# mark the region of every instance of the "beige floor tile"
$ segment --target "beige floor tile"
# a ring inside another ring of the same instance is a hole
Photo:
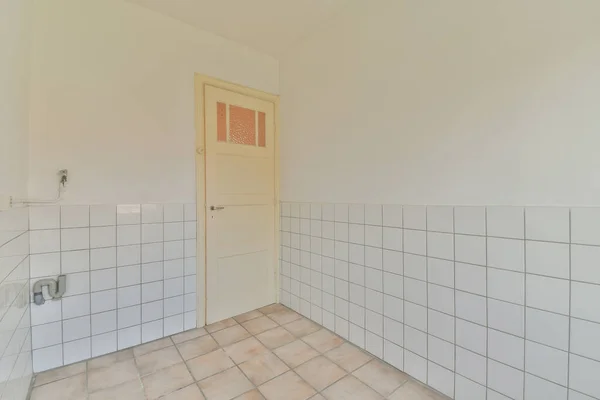
[[[298,338],[303,337],[310,334],[315,332],[321,329],[321,327],[313,322],[305,318],[302,318],[285,325],[283,327]]]
[[[134,400],[144,400],[146,399],[142,385],[139,379],[130,381],[111,388],[106,389],[93,393],[89,396],[89,400],[117,400],[121,399]]]
[[[290,371],[266,383],[259,387],[260,391],[267,400],[305,400],[316,394],[315,390],[295,373]]]
[[[345,371],[327,358],[323,356],[319,356],[303,364],[294,371],[319,392],[332,384],[346,375]]]
[[[404,400],[408,399],[413,400],[449,400],[448,398],[412,380],[410,380],[403,385],[392,394],[392,395],[387,398],[390,400]]]
[[[199,385],[208,400],[230,400],[254,388],[250,382],[237,367],[234,367],[215,375],[200,382]]]
[[[224,347],[234,343],[238,342],[251,336],[241,325],[237,325],[224,329],[212,334],[213,337],[221,347]]]
[[[268,305],[257,310],[264,314],[266,315],[280,311],[287,310],[289,309],[283,305],[278,303],[273,303],[275,304]]]
[[[237,321],[237,322],[241,324],[241,323],[257,318],[262,317],[263,315],[260,311],[256,310],[252,311],[250,311],[246,313],[239,315],[233,318]]]
[[[191,330],[172,336],[171,338],[175,344],[177,344],[193,339],[207,335],[209,333],[203,328],[199,328]]]
[[[230,318],[225,320],[213,323],[204,327],[207,332],[209,333],[213,333],[232,326],[236,325],[238,323],[232,318]]]
[[[242,323],[242,325],[250,334],[255,335],[259,334],[270,329],[276,328],[278,326],[276,322],[265,316],[257,318]]]
[[[258,386],[271,379],[289,370],[286,364],[281,361],[280,359],[270,352],[268,352],[253,358],[239,365],[240,368],[251,381],[254,385]]]
[[[234,399],[237,400],[264,400],[264,398],[257,389],[255,389],[240,396]]]
[[[340,337],[331,332],[326,329],[322,329],[302,338],[302,340],[318,351],[324,353],[346,342]]]
[[[340,346],[333,349],[326,353],[325,356],[347,371],[351,372],[357,369],[372,359],[372,356],[351,344],[346,342]]]
[[[40,386],[46,384],[86,372],[86,365],[85,361],[80,363],[71,365],[43,372],[37,375],[34,383],[34,387]]]
[[[136,363],[140,376],[144,376],[155,372],[161,369],[183,362],[183,360],[175,346],[171,346],[136,358]]]
[[[298,319],[301,318],[301,315],[293,311],[288,309],[286,309],[270,314],[267,316],[279,324],[282,325],[289,323]]]
[[[327,400],[381,400],[384,398],[353,376],[346,376],[346,377],[335,383],[323,391],[322,394]]]
[[[138,371],[134,359],[129,359],[131,360],[122,361],[103,368],[95,369],[88,371],[88,391],[91,393],[100,390],[116,386],[129,381],[138,379]]]
[[[318,394],[314,396],[309,399],[310,400],[326,400],[322,395]]]
[[[198,384],[193,384],[188,386],[171,393],[161,398],[161,400],[203,400],[205,399],[197,385]]]
[[[154,400],[189,385],[193,383],[194,381],[185,364],[181,363],[161,370],[150,375],[143,377],[142,380],[148,400]]]
[[[213,351],[219,347],[217,343],[210,335],[206,335],[201,337],[177,344],[178,349],[185,361]]]
[[[385,397],[389,396],[391,394],[399,387],[409,379],[409,376],[389,365],[379,360],[375,359],[367,364],[355,371],[354,371],[353,375]]]
[[[144,355],[173,345],[173,343],[170,338],[164,338],[158,340],[140,345],[133,348],[134,356],[139,357]]]
[[[133,350],[132,348],[124,350],[118,352],[109,354],[89,360],[87,363],[88,365],[88,370],[108,367],[122,361],[129,360],[134,357]]]
[[[317,357],[319,353],[305,343],[299,340],[290,343],[275,350],[274,353],[288,365],[292,368],[296,368],[296,367],[313,358]]]
[[[279,327],[265,332],[255,336],[269,349],[274,349],[297,340],[293,335],[283,328]]]
[[[230,358],[237,364],[239,364],[264,353],[268,352],[268,349],[263,345],[255,338],[251,337],[242,341],[229,346],[224,348],[225,351]]]
[[[39,386],[33,389],[30,400],[84,400],[87,398],[86,387],[86,378],[85,374],[81,374],[74,376],[47,384],[42,386]]]
[[[235,365],[222,349],[218,349],[212,352],[196,358],[187,361],[187,365],[196,381],[199,381],[230,368]]]

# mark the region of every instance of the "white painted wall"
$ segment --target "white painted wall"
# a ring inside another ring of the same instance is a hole
[[[597,204],[600,200],[600,73],[600,3],[596,0],[533,0],[525,1],[461,0],[446,2],[384,0],[377,2],[364,2],[348,10],[289,52],[281,62],[281,97],[283,132],[281,143],[281,199],[291,201],[423,204]]]
[[[0,196],[21,196],[25,194],[27,189],[28,121],[28,92],[29,70],[28,64],[30,29],[31,5],[29,0],[0,0],[0,150]]]
[[[70,185],[63,202],[73,204],[172,202],[195,202],[194,72],[198,72],[274,93],[278,93],[278,63],[275,59],[209,33],[203,32],[170,18],[121,0],[35,0],[31,84],[30,195],[34,197],[52,197],[56,191],[56,170],[67,167],[71,173]]]

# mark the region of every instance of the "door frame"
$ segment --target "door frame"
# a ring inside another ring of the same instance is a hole
[[[280,173],[279,138],[281,126],[279,116],[279,96],[244,86],[228,82],[195,72],[194,80],[195,114],[195,129],[196,133],[195,146],[197,199],[196,203],[197,209],[197,294],[196,303],[197,327],[206,326],[207,304],[207,293],[206,286],[207,278],[206,239],[207,235],[206,216],[206,183],[205,136],[206,138],[204,107],[205,99],[205,87],[208,85],[264,100],[274,104],[274,118],[275,122],[274,141],[274,179],[275,199],[274,210],[275,214],[274,235],[275,240],[273,257],[275,293],[275,301],[279,302],[279,262],[280,240],[279,230],[280,220],[279,183]]]

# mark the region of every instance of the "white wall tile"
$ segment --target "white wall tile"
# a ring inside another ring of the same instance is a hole
[[[382,247],[382,243],[383,235],[381,226],[377,226],[365,225],[365,245],[375,247]]]
[[[403,352],[402,347],[395,344],[389,341],[384,340],[384,354],[383,359],[389,364],[401,370],[404,369]]]
[[[173,259],[184,258],[184,245],[183,241],[174,241],[170,242],[164,242],[164,259],[166,260]],[[152,261],[158,261],[156,260],[149,260]]]
[[[32,349],[38,349],[59,344],[63,343],[62,342],[62,326],[61,322],[55,322],[47,324],[41,325],[37,325],[32,327]]]
[[[492,267],[521,272],[524,272],[524,241],[511,239],[493,238],[487,238],[487,265]]]
[[[99,292],[90,294],[91,302],[91,310],[92,314],[103,312],[116,309],[117,307],[116,290],[111,290],[103,291]]]
[[[568,244],[530,241],[526,241],[526,268],[528,273],[532,273],[566,279],[569,279],[569,263],[570,249]]]
[[[427,258],[423,256],[415,255],[404,253],[404,262],[403,260],[404,268],[404,275],[408,277],[422,280],[426,280],[427,274]]]
[[[383,358],[383,338],[371,332],[367,331],[365,333],[365,349],[372,354],[379,358]],[[343,332],[338,332],[338,319],[336,319],[336,331],[340,336],[344,337]],[[348,324],[343,320],[339,322],[343,322],[345,327]]]
[[[84,272],[89,271],[90,267],[90,250],[81,250],[77,251],[62,252],[60,255],[61,257],[61,270],[63,274],[70,274],[78,272]]]
[[[120,287],[135,285],[141,283],[141,265],[133,265],[131,266],[121,267],[117,268],[117,286]]]
[[[31,254],[47,253],[56,252],[60,251],[61,247],[60,241],[61,237],[60,233],[61,231],[57,229],[50,230],[42,230],[36,231],[32,230],[29,234],[30,250]]]
[[[396,297],[391,296],[387,295],[384,295],[384,314],[388,317],[400,322],[404,322],[404,301]]]
[[[495,329],[521,337],[524,337],[524,307],[517,305],[496,300],[488,299],[488,326]]]
[[[525,376],[525,399],[563,400],[567,400],[567,388],[555,384],[526,373]]]
[[[62,344],[57,345],[36,350],[33,351],[33,368],[34,372],[40,372],[52,369],[63,365],[63,348]]]
[[[398,205],[383,205],[383,225],[389,227],[403,227],[403,211],[402,206]]]
[[[447,396],[452,397],[454,394],[454,373],[431,362],[428,362],[428,385]]]
[[[383,318],[382,314],[368,310],[366,310],[365,315],[365,326],[366,330],[380,336],[383,336]]]
[[[91,336],[91,321],[90,316],[85,316],[76,318],[62,321],[63,341],[67,342]]]
[[[137,244],[141,244],[141,230],[140,225],[123,225],[117,227],[117,246],[125,246]]]
[[[488,387],[509,397],[516,400],[523,400],[524,380],[524,374],[523,372],[490,359],[488,359]]]
[[[486,325],[487,321],[487,301],[485,297],[480,296],[460,291],[455,291],[456,312],[456,316],[463,319],[482,325]]]
[[[404,298],[408,301],[424,306],[427,306],[427,284],[423,281],[410,278],[404,278]]]
[[[141,244],[141,262],[144,263],[158,262],[166,259],[164,251],[168,246],[170,250],[174,246],[168,245],[167,247],[167,243],[151,243],[147,244]],[[129,262],[137,261],[139,255],[136,251],[135,255],[135,259],[132,258]],[[182,243],[180,242],[167,242],[170,243]],[[176,258],[184,258],[182,256]]]
[[[82,294],[80,295],[67,297],[62,300],[62,318],[66,319],[78,317],[90,314],[90,294]]]
[[[600,361],[600,342],[598,339],[600,336],[600,324],[594,323],[573,318],[571,318],[570,352]]]
[[[521,370],[524,368],[524,339],[491,329],[488,329],[488,357]]]
[[[184,259],[176,259],[172,260],[168,260],[163,262],[164,270],[164,279],[169,279],[177,277],[180,277],[184,275]]]
[[[383,273],[383,290],[384,294],[388,294],[398,298],[403,298],[404,278],[399,275],[388,273]]]
[[[91,334],[96,335],[117,330],[117,314],[116,310],[112,310],[114,311],[109,311],[91,315]]]
[[[116,206],[112,205],[90,205],[90,226],[94,227],[116,225]]]
[[[117,289],[117,304],[118,308],[128,307],[131,306],[136,305],[141,303],[141,285],[133,285],[135,286],[130,286]]]
[[[117,324],[119,329],[130,327],[135,325],[139,325],[141,322],[141,306],[133,306],[131,307],[118,309],[117,314]]]
[[[421,255],[427,255],[427,232],[423,231],[408,229],[404,229],[403,235],[404,237],[404,242],[403,247],[405,252]]]
[[[536,309],[526,308],[526,317],[527,325],[526,338],[543,344],[564,350],[568,350],[569,342],[569,317]]]
[[[162,242],[164,237],[163,232],[164,228],[163,228],[166,224],[164,225],[160,223],[154,223],[152,224],[142,224],[141,241],[143,243],[151,243]]]
[[[42,207],[28,207],[29,215],[29,227],[31,230],[52,229],[58,229],[60,226],[60,206],[44,206]]]
[[[529,207],[525,209],[526,229],[526,239],[547,241],[562,242],[568,243],[570,238],[570,210],[566,207]]]
[[[484,236],[486,235],[486,211],[485,207],[469,206],[462,206],[460,207],[455,207],[454,210],[455,232],[460,234],[464,234]]]
[[[427,333],[427,308],[416,304],[411,303],[407,301],[404,304],[404,321],[406,325],[420,330]]]
[[[576,282],[571,282],[571,315],[577,318],[586,319],[595,322],[600,322],[600,307],[597,306],[600,304],[600,286]]]
[[[183,209],[183,204],[164,204],[163,208],[164,218],[164,222],[178,222],[184,220]],[[289,204],[288,206],[288,212],[289,210]],[[289,217],[289,212],[288,215]]]
[[[431,334],[454,344],[455,337],[454,318],[446,314],[441,313],[434,310],[428,310],[428,320],[427,331]]]
[[[89,206],[83,205],[73,205],[69,206],[61,206],[61,228],[75,228],[86,227],[90,226],[90,210]]]
[[[142,325],[142,343],[147,343],[159,339],[163,337],[163,320],[156,320]]]
[[[571,279],[591,283],[600,284],[600,268],[597,267],[600,265],[600,247],[592,246],[571,245]]]
[[[35,278],[42,277],[59,275],[61,271],[61,254],[57,252],[58,253],[51,253],[39,254],[31,255],[30,260],[30,268],[31,278]]]
[[[569,370],[570,374],[569,379],[570,388],[591,396],[598,398],[600,398],[600,385],[598,385],[598,376],[600,376],[600,362],[598,362],[580,357],[571,353],[569,363]]]
[[[454,290],[450,288],[445,287],[432,284],[428,284],[428,308],[443,312],[447,314],[454,315]]]
[[[591,208],[571,208],[571,242],[579,244],[600,245],[600,208],[595,207]]]
[[[487,271],[487,284],[488,296],[496,299],[519,304],[524,304],[525,298],[525,274],[518,272],[489,268]]]
[[[484,296],[486,295],[486,268],[474,265],[460,263],[456,262],[455,265],[455,281],[456,289]]]
[[[64,251],[74,250],[89,249],[90,247],[90,240],[89,236],[90,230],[89,228],[73,228],[71,229],[61,229],[61,250]]]
[[[444,367],[445,368],[454,371],[455,356],[454,345],[446,341],[440,339],[431,335],[428,335],[428,339],[427,358],[432,361]]]
[[[138,204],[134,204],[130,205],[117,205],[116,211],[117,213],[117,225],[137,224],[141,224],[141,206]]]
[[[447,260],[442,260],[434,258],[427,258],[427,278],[428,282],[448,287],[454,287],[454,262]]]
[[[421,382],[427,384],[427,360],[424,358],[410,351],[404,350],[404,371],[411,376]]]
[[[162,299],[160,300],[142,304],[142,322],[147,322],[162,319],[164,315],[164,302]]]
[[[334,208],[335,216],[335,221],[338,222],[348,222],[349,212],[349,206],[346,204],[335,204]]]
[[[487,328],[483,326],[456,318],[456,344],[467,349],[483,356],[487,356]]]
[[[569,390],[568,396],[570,400],[594,400],[594,399],[581,393],[571,390]]]
[[[163,204],[142,204],[141,207],[141,220],[143,224],[150,223],[163,223]]]
[[[427,334],[419,330],[413,328],[405,324],[404,339],[404,347],[408,350],[423,357],[427,357]]]
[[[162,226],[164,226],[164,240],[167,241],[184,240],[184,222],[175,222],[173,223],[166,223]]]
[[[403,207],[403,224],[404,228],[413,229],[423,230],[427,229],[426,206],[419,206],[407,205]]]
[[[485,386],[487,381],[487,358],[457,346],[456,349],[456,372],[461,375],[470,379],[480,384]]]
[[[110,269],[97,270],[91,272],[91,291],[94,292],[110,289],[116,288],[116,268],[108,268]]]
[[[60,321],[62,317],[62,301],[46,301],[43,305],[39,306],[36,305],[31,307],[31,325],[39,325],[54,322]]]
[[[441,233],[433,232],[427,232],[427,256],[450,260],[454,260],[454,238],[452,234]]]
[[[89,293],[90,289],[90,272],[80,272],[78,273],[74,273],[67,275],[67,288],[64,297]]]
[[[459,235],[455,235],[455,260],[462,262],[481,265],[486,265],[486,237]]]
[[[568,315],[569,313],[569,281],[565,280],[527,274],[526,284],[527,298],[527,306],[537,308],[548,311]]]
[[[486,390],[485,386],[480,385],[457,374],[455,381],[455,394],[454,398],[457,400],[486,400]]]
[[[336,222],[334,225],[334,233],[336,241],[341,241],[348,242],[348,223],[342,222]],[[302,233],[306,235],[310,234],[310,229],[308,226],[308,220],[304,220],[307,224],[307,229]],[[381,247],[381,238],[379,241],[379,246],[377,247]],[[301,232],[304,231],[301,227]],[[373,244],[365,243],[371,245]],[[381,234],[381,228],[380,231]]]
[[[91,338],[86,338],[67,343],[64,344],[64,364],[66,365],[74,363],[91,358]]]
[[[529,341],[526,341],[525,352],[525,371],[546,379],[563,386],[567,386],[568,374],[568,353]]]
[[[183,330],[183,314],[172,316],[164,319],[164,335],[167,336],[182,332]]]
[[[383,211],[383,207],[380,205],[365,205],[365,225],[382,225]],[[326,220],[325,216],[323,219]]]
[[[119,350],[135,346],[141,343],[141,325],[136,325],[138,326],[133,326],[128,328],[122,329],[118,331],[118,348]]]
[[[500,206],[493,206],[491,207],[487,207],[487,232],[488,236],[519,239],[523,239],[525,222],[524,217],[524,210],[522,207]]]
[[[352,223],[360,224],[364,224],[365,210],[364,205],[362,204],[350,204],[349,207],[349,222]]]
[[[114,332],[110,332],[92,337],[92,357],[96,357],[117,351],[117,331],[112,331]]]
[[[403,232],[401,228],[383,227],[383,238],[382,247],[385,249],[400,251],[404,250],[403,249]]]
[[[454,218],[453,214],[454,210],[453,207],[447,206],[427,206],[427,231],[454,233]]]
[[[90,252],[90,270],[96,270],[116,267],[117,263],[117,247],[109,247],[111,248],[93,249]]]

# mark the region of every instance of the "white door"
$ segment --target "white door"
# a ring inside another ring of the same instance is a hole
[[[219,321],[272,303],[276,301],[275,278],[275,108],[271,102],[207,85],[205,89],[205,102],[206,218],[206,275],[207,323]]]

